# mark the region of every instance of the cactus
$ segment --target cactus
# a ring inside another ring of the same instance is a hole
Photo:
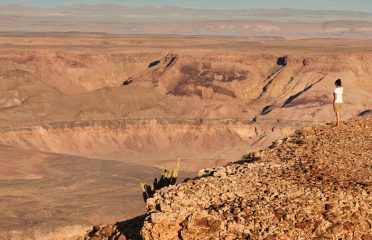
[[[145,203],[148,198],[149,198],[153,197],[156,191],[168,186],[173,185],[176,183],[181,159],[177,157],[177,161],[176,166],[177,167],[168,169],[169,168],[165,168],[163,173],[159,181],[157,180],[159,179],[155,178],[152,184],[141,183],[140,185],[143,192],[143,196]]]

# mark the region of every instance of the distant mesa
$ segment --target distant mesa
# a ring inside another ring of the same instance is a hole
[[[51,8],[29,7],[17,5],[0,6],[0,12],[6,12],[2,16],[2,22],[11,24],[0,24],[0,32],[7,32],[12,34],[27,31],[30,35],[36,32],[45,33],[52,28],[56,35],[58,32],[93,33],[149,35],[182,35],[246,37],[254,39],[279,41],[285,39],[339,38],[351,38],[372,39],[372,14],[367,12],[339,11],[322,11],[287,9],[256,9],[234,10],[205,10],[171,7],[164,7],[160,8],[149,6],[136,7],[117,4],[81,4],[68,7],[55,7]],[[81,22],[82,15],[86,20]],[[101,43],[108,46],[107,42]],[[70,24],[75,22],[82,24]]]

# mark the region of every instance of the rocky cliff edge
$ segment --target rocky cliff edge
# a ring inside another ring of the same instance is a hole
[[[274,143],[268,149],[247,155],[244,160],[230,164],[222,168],[206,171],[204,176],[161,190],[151,199],[147,201],[148,215],[113,225],[96,227],[84,239],[140,239],[153,240],[230,239],[353,239],[372,240],[372,228],[372,119],[357,118],[344,123],[338,128],[331,125],[324,125],[297,130],[294,135]]]

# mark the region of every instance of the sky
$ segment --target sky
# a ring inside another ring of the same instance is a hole
[[[167,5],[199,9],[223,9],[228,10],[239,9],[262,8],[272,9],[285,8],[320,10],[347,10],[368,12],[372,12],[372,0],[0,0],[0,5],[16,4],[28,6],[43,7],[50,7],[83,4],[92,4],[115,3],[136,6],[150,5],[159,7]]]

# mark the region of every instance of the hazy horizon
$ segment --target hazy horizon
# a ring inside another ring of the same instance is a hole
[[[320,10],[349,11],[372,12],[372,1],[366,0],[356,0],[352,2],[345,0],[330,0],[326,1],[318,0],[310,1],[300,0],[296,1],[292,0],[284,0],[280,1],[274,0],[264,0],[260,1],[246,0],[234,0],[233,3],[220,0],[205,0],[201,1],[191,0],[187,1],[181,0],[159,0],[155,1],[143,0],[82,0],[67,0],[63,1],[59,0],[50,1],[42,0],[0,0],[0,6],[11,5],[17,5],[42,8],[55,7],[70,6],[82,4],[90,5],[103,4],[119,4],[131,6],[152,6],[156,7],[173,6],[182,8],[203,9],[233,10],[246,9],[276,9],[289,8],[301,10]]]
[[[78,0],[71,5],[71,0],[64,2],[65,7],[52,7],[63,2],[55,1],[42,7],[23,7],[18,4],[30,4],[41,6],[42,1],[26,0],[12,2],[13,6],[0,6],[1,11],[0,32],[96,32],[122,34],[183,35],[214,36],[234,36],[247,37],[296,39],[311,38],[349,38],[372,39],[372,13],[364,12],[329,10],[324,7],[322,11],[310,10],[312,9],[298,10],[283,3],[291,1],[281,1],[281,4],[272,4],[270,8],[279,7],[274,9],[264,8],[271,0],[264,0],[259,4],[251,2],[251,4],[244,3],[239,0],[235,1],[235,6],[241,6],[241,10],[215,9],[203,10],[203,6],[211,0],[204,0],[202,4],[198,4],[193,0],[189,2],[191,8],[187,8],[185,2],[178,0],[171,3],[179,8],[160,8],[171,1],[164,0],[153,2],[154,8],[148,6],[149,1],[143,0],[136,4],[130,4],[132,1],[106,1],[98,0],[90,1]],[[218,0],[215,4],[208,5],[219,9],[224,5]],[[3,5],[10,0],[0,0]],[[297,6],[305,8],[307,4],[300,4]],[[96,4],[107,4],[102,6]]]

